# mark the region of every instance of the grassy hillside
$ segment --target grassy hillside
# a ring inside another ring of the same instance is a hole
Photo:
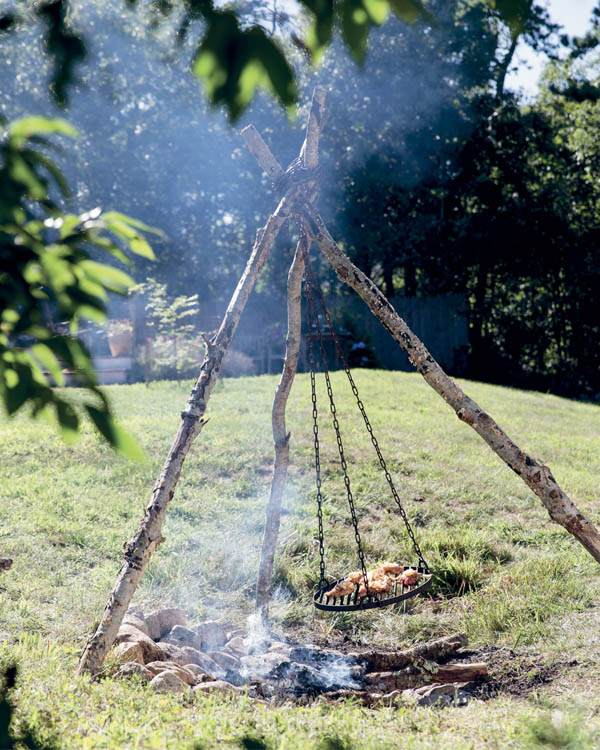
[[[284,510],[273,617],[275,630],[315,640],[350,638],[389,645],[406,644],[459,629],[467,631],[472,647],[493,646],[517,650],[513,661],[527,671],[556,677],[523,697],[504,695],[460,709],[370,710],[348,705],[277,709],[208,695],[191,699],[154,695],[140,685],[107,679],[95,684],[73,677],[77,658],[113,586],[124,542],[133,534],[175,432],[191,384],[160,383],[107,388],[123,423],[137,434],[149,458],[139,465],[117,457],[88,431],[72,447],[62,443],[48,424],[24,420],[2,421],[0,431],[0,555],[14,558],[14,567],[0,578],[0,660],[19,659],[19,717],[69,748],[178,748],[238,746],[243,737],[261,738],[270,748],[340,747],[387,748],[596,747],[598,730],[599,567],[567,533],[552,523],[536,497],[415,374],[356,371],[356,381],[422,547],[437,576],[432,596],[411,601],[406,616],[399,609],[355,615],[316,614],[309,602],[318,575],[309,378],[298,377],[287,411],[292,438],[292,469]],[[241,625],[251,611],[272,457],[269,409],[277,378],[266,377],[221,381],[210,402],[209,421],[188,459],[164,528],[166,540],[150,564],[134,601],[146,609],[169,604],[183,606],[194,619],[213,617]],[[496,419],[520,446],[545,462],[582,511],[598,522],[597,481],[600,474],[600,409],[595,405],[467,382],[464,389]],[[367,559],[412,559],[403,528],[342,373],[333,377]],[[356,568],[356,553],[321,389],[327,571],[333,576]]]

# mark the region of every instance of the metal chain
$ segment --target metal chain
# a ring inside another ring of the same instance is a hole
[[[320,566],[320,576],[319,587],[323,586],[326,582],[325,571],[324,548],[324,540],[322,510],[322,499],[320,464],[320,452],[318,428],[318,416],[316,386],[315,373],[315,363],[314,348],[312,338],[309,337],[310,369],[314,443],[315,462],[317,497],[318,536],[319,544]]]
[[[364,578],[367,596],[369,595],[366,566],[352,491],[347,469],[347,463],[345,457],[340,427],[337,415],[324,347],[321,328],[319,323],[316,303],[312,291],[313,286],[307,274],[306,279],[306,294],[309,331],[309,339],[311,350],[311,384],[314,377],[314,369],[313,337],[312,330],[314,326],[319,345],[322,363],[330,405],[330,409],[337,442],[340,463],[342,468],[348,503],[352,520],[360,565]],[[305,252],[305,264],[307,260]]]
[[[305,254],[306,275],[307,279],[307,289],[309,285],[315,290],[332,335],[334,343],[358,406],[373,445],[393,498],[396,503],[419,562],[428,570],[428,567],[404,509],[390,473],[369,420],[363,403],[360,397],[338,338],[334,328],[327,308],[320,290],[314,281],[314,279],[307,255]]]

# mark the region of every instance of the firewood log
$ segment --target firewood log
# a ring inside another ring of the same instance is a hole
[[[390,670],[400,669],[423,660],[439,662],[466,645],[467,639],[465,633],[457,633],[452,635],[429,642],[418,645],[412,648],[394,652],[386,652],[370,651],[361,653],[357,652],[351,654],[357,661],[365,663],[368,671],[378,672]]]
[[[371,689],[387,692],[420,687],[432,683],[467,682],[480,679],[488,675],[487,663],[473,663],[471,664],[435,665],[431,671],[424,669],[420,671],[390,671],[369,673],[364,676],[364,682]]]

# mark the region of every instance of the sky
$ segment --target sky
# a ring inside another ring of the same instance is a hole
[[[584,34],[588,27],[592,11],[596,4],[597,0],[542,0],[541,4],[546,6],[553,21],[560,24],[564,27],[564,32],[571,36],[579,36]],[[535,53],[521,42],[517,50],[517,70],[508,74],[507,79],[507,87],[516,91],[521,89],[526,96],[534,96],[537,91],[537,83],[542,72],[545,60],[544,56]]]

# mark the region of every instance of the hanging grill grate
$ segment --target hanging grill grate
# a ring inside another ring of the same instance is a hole
[[[328,611],[353,611],[380,608],[393,605],[426,591],[432,585],[432,575],[422,553],[403,507],[362,402],[319,288],[315,283],[309,261],[306,243],[302,243],[305,268],[305,291],[309,332],[308,336],[309,344],[315,463],[317,494],[317,508],[320,562],[320,581],[313,598],[314,607]],[[354,502],[328,368],[316,297],[332,337],[338,355],[343,366],[362,417],[394,500],[397,505],[418,560],[417,564],[403,567],[419,571],[419,580],[410,585],[396,578],[384,593],[376,593],[374,583],[369,591],[369,582]],[[350,513],[353,525],[363,583],[356,583],[352,592],[336,597],[327,593],[335,586],[349,579],[341,579],[329,585],[325,575],[324,546],[319,435],[315,372],[316,372],[314,339],[318,342],[329,402]]]
[[[418,570],[420,577],[419,582],[413,585],[407,585],[402,581],[395,580],[391,590],[383,594],[372,594],[361,597],[359,595],[360,586],[356,583],[355,592],[339,597],[327,596],[327,592],[331,590],[336,584],[342,583],[345,579],[340,579],[331,584],[320,585],[313,597],[314,606],[318,609],[329,611],[351,611],[372,609],[395,605],[405,600],[425,592],[431,586],[433,577],[427,566],[420,565],[412,569]]]

